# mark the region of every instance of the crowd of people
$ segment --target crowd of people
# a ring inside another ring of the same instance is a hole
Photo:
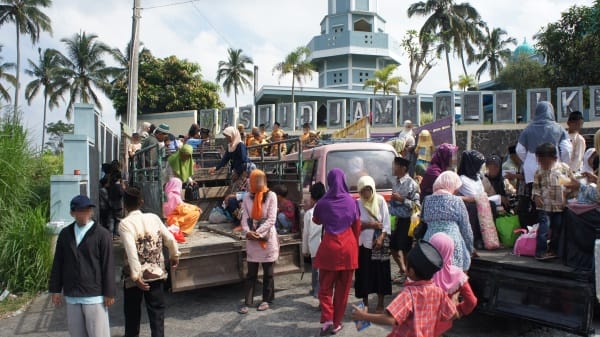
[[[264,129],[258,128],[244,138],[243,129],[228,127],[222,132],[227,141],[227,149],[220,164],[209,170],[212,174],[229,164],[232,174],[232,194],[224,201],[224,207],[239,210],[238,229],[246,238],[247,268],[243,302],[236,311],[248,315],[252,307],[260,311],[269,310],[275,299],[274,265],[279,257],[279,234],[302,232],[302,253],[312,259],[311,295],[318,299],[321,313],[319,334],[323,336],[335,334],[342,330],[351,287],[364,306],[354,306],[352,319],[393,326],[389,336],[441,336],[452,327],[452,321],[470,314],[478,304],[467,277],[472,260],[485,245],[484,215],[495,218],[502,214],[513,214],[523,227],[537,224],[536,260],[544,261],[557,259],[574,268],[592,270],[595,233],[600,223],[600,190],[598,186],[598,154],[600,150],[600,131],[595,134],[593,147],[587,149],[582,135],[583,115],[576,111],[569,114],[568,131],[555,122],[553,107],[549,102],[539,102],[533,119],[506,154],[492,153],[486,156],[475,150],[460,150],[453,144],[434,145],[430,132],[413,133],[411,122],[406,123],[396,139],[390,141],[399,155],[391,162],[392,192],[389,202],[378,192],[375,179],[364,172],[357,181],[358,199],[350,195],[345,172],[338,168],[330,169],[325,182],[314,182],[310,188],[310,202],[302,220],[284,185],[268,188],[266,174],[252,165],[247,147],[265,142]],[[171,268],[177,267],[179,252],[177,244],[160,218],[139,211],[144,199],[140,191],[133,187],[125,188],[116,162],[106,169],[100,204],[100,227],[92,219],[93,204],[84,196],[76,196],[70,204],[75,222],[60,233],[50,285],[54,303],[60,305],[64,293],[71,336],[87,329],[90,336],[107,336],[108,322],[106,310],[114,301],[115,292],[111,234],[120,234],[126,254],[124,294],[125,298],[126,336],[136,336],[139,332],[141,299],[145,300],[154,337],[164,335],[164,307],[163,282],[167,278],[162,246],[168,247]],[[188,142],[203,131],[193,127],[191,138],[178,145],[168,160],[166,199],[163,210],[170,226],[169,215],[178,212],[174,219],[188,219],[186,212],[202,212],[187,205],[182,197],[183,184],[193,184],[192,144]],[[144,138],[141,148],[168,140],[168,125],[162,125],[134,138]],[[261,301],[255,306],[254,291],[260,266],[263,270]],[[384,296],[392,296],[392,282],[403,283],[403,288],[386,308]],[[276,142],[284,136],[276,123],[270,140]],[[275,143],[269,148],[280,154],[285,143]],[[398,265],[399,273],[392,278],[391,259]],[[370,294],[377,294],[377,304],[370,307]],[[89,265],[77,264],[79,257],[85,257]],[[129,154],[140,150],[138,139]],[[181,225],[183,233],[189,233],[193,227]],[[310,130],[305,130],[304,139],[310,141]],[[121,204],[110,202],[120,194]],[[128,215],[121,219],[123,207]]]

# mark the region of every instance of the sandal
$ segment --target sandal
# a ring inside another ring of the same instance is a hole
[[[238,311],[238,313],[243,315],[248,314],[248,310],[249,311],[247,306],[245,305],[243,305],[239,307],[237,313]]]
[[[325,322],[320,330],[320,332],[319,336],[328,336],[333,334],[333,322],[329,321],[327,322]]]
[[[335,329],[334,328],[331,332],[332,335],[334,335],[341,331],[343,329],[343,325],[342,324],[338,325]]]
[[[269,308],[269,303],[267,302],[263,302],[257,307],[257,311],[265,311],[269,309],[270,307]]]

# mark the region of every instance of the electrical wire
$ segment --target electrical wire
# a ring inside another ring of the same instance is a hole
[[[186,0],[188,1],[183,1],[170,3],[166,4],[151,6],[147,7],[143,7],[140,9],[147,10],[152,9],[169,7],[182,5],[197,2],[201,0]]]

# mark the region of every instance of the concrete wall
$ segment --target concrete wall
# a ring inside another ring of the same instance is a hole
[[[197,110],[189,110],[191,111],[168,112],[162,113],[144,114],[138,116],[138,131],[141,127],[143,122],[147,122],[152,123],[157,126],[160,124],[165,123],[170,126],[170,132],[176,136],[180,135],[187,135],[190,126],[198,121]]]

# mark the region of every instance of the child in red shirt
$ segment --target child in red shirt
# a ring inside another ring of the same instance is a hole
[[[295,233],[298,232],[298,223],[297,219],[296,208],[292,201],[287,198],[288,191],[286,185],[278,185],[271,190],[276,193],[277,197],[278,210],[277,219],[277,229],[279,234]]]
[[[428,242],[420,240],[407,256],[407,275],[410,280],[405,283],[403,291],[398,295],[386,309],[385,314],[371,314],[355,306],[352,315],[352,320],[365,320],[377,324],[394,326],[388,337],[434,337],[437,324],[441,321],[449,321],[455,318],[457,314],[456,308],[452,300],[445,292],[431,281],[434,274],[442,267],[443,261],[438,251]]]

